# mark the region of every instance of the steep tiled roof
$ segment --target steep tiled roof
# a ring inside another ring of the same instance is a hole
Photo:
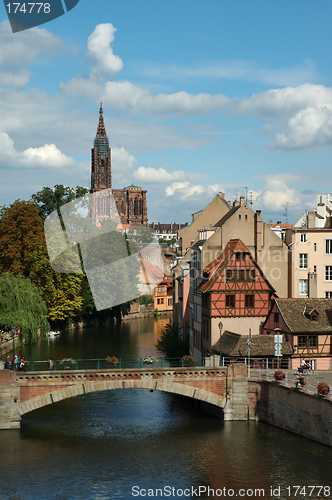
[[[251,259],[252,258],[249,250],[240,239],[231,239],[218,257],[203,269],[203,272],[208,273],[209,275],[208,279],[202,282],[197,289],[197,290],[201,292],[208,292],[220,274],[221,271],[228,262],[233,254],[238,252],[243,253],[247,253]],[[273,287],[269,284],[272,291],[274,291]],[[257,268],[259,269],[259,267],[256,263]],[[262,277],[263,275],[262,271],[261,273]]]
[[[222,356],[229,357],[239,357],[248,356],[248,346],[247,341],[249,337],[245,335],[241,335],[227,331],[221,336],[221,346]],[[274,343],[274,335],[255,335],[251,337],[250,356],[254,357],[267,356],[274,356],[275,352]],[[284,341],[282,344],[281,355],[292,355],[292,349],[289,342]],[[220,355],[220,341],[218,340],[212,347],[212,351]]]
[[[276,301],[278,307],[285,321],[291,332],[332,332],[332,299],[304,298],[278,298]],[[314,309],[318,312],[317,321],[311,321],[309,313]]]
[[[222,227],[222,226],[229,218],[233,216],[233,215],[240,207],[240,205],[238,205],[230,209],[230,211],[223,216],[215,225],[215,227]]]
[[[159,283],[165,276],[164,272],[163,271],[159,266],[155,266],[150,262],[146,260],[145,260],[141,262],[141,266],[143,270],[155,283]]]

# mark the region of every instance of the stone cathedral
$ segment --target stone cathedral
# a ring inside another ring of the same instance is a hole
[[[102,104],[100,104],[99,121],[96,135],[91,153],[91,193],[99,193],[98,200],[94,208],[93,218],[97,220],[107,219],[112,217],[113,204],[108,195],[110,188],[122,224],[128,224],[136,226],[144,225],[148,226],[146,195],[147,191],[137,186],[132,185],[121,189],[112,189],[111,164],[111,150],[104,123]],[[105,189],[105,196],[102,194]]]

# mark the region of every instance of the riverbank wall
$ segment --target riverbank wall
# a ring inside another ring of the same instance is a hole
[[[276,382],[272,382],[260,380],[250,380],[248,384],[248,419],[262,421],[275,426],[319,442],[332,447],[332,401],[328,398],[317,395],[309,394],[303,390],[294,388],[290,388]]]
[[[1,356],[10,352],[13,350],[13,339],[9,339],[9,340],[1,342],[0,345],[0,356]],[[21,341],[18,335],[14,339],[14,344],[15,348],[17,348]]]

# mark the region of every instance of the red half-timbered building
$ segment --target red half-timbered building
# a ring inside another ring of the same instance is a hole
[[[221,333],[226,330],[232,332],[247,335],[250,328],[253,335],[259,335],[261,326],[269,311],[272,298],[276,296],[275,290],[265,277],[262,271],[253,258],[249,250],[240,239],[232,239],[228,243],[220,256],[203,269],[203,280],[196,290],[202,294],[202,322],[200,348],[203,356],[208,356],[211,351],[211,347],[218,339]],[[222,329],[218,326],[222,323]]]

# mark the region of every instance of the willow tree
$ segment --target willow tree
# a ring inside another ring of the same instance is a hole
[[[39,328],[42,335],[46,334],[49,329],[49,324],[46,318],[48,311],[45,303],[37,286],[32,283],[30,279],[5,272],[0,275],[0,326],[6,330],[10,330],[14,324],[16,328],[21,329],[21,337],[27,343],[34,343],[37,339],[37,335]]]

